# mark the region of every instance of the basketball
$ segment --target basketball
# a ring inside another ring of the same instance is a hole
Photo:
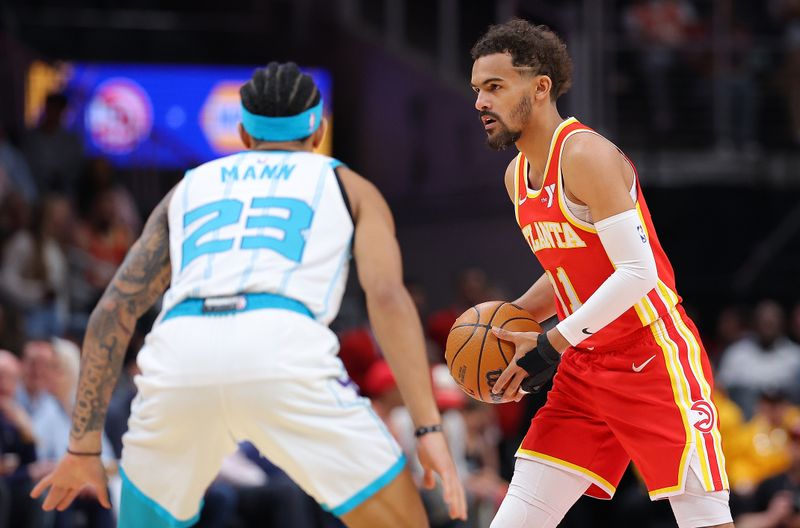
[[[475,399],[489,403],[500,403],[501,395],[492,394],[491,388],[514,356],[514,345],[500,340],[491,331],[492,326],[515,332],[524,331],[542,332],[542,328],[527,311],[511,303],[503,301],[489,301],[471,307],[456,320],[449,333],[446,344],[445,359],[451,374],[463,391]]]

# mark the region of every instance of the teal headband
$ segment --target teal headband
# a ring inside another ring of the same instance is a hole
[[[276,117],[266,116],[251,113],[242,104],[242,126],[254,139],[266,141],[292,141],[306,138],[316,131],[322,122],[323,104],[321,97],[319,103],[313,107],[297,115]]]

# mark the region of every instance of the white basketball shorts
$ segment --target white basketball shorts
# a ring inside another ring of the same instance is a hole
[[[138,358],[142,374],[135,379],[139,392],[132,405],[129,430],[124,437],[122,463],[123,488],[120,526],[187,526],[196,521],[204,492],[216,475],[223,458],[236,450],[238,442],[250,440],[267,458],[280,467],[326,509],[339,516],[349,512],[393,480],[406,467],[402,451],[372,409],[368,400],[359,396],[336,354],[339,345],[332,331],[307,316],[287,310],[261,309],[232,314],[173,317],[155,326]]]

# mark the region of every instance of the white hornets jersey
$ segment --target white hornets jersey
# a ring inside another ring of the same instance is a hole
[[[185,299],[230,296],[248,292],[277,294],[303,303],[319,322],[328,325],[337,314],[346,283],[351,242],[354,228],[347,201],[334,170],[341,163],[331,158],[307,152],[281,151],[248,151],[209,162],[189,171],[175,189],[168,210],[172,281],[164,299],[162,315]]]

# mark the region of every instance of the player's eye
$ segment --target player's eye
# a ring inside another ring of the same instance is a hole
[[[478,94],[480,91],[480,89],[478,87],[474,86],[472,86],[472,89],[474,93]]]
[[[489,89],[489,90],[493,92],[496,91],[501,88],[500,85],[496,84],[490,84]]]

